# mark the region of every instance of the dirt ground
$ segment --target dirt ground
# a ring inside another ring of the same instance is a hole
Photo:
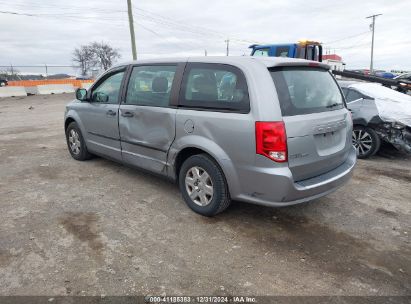
[[[56,95],[0,99],[0,295],[7,295],[292,295],[411,295],[411,158],[388,148],[371,160],[359,160],[353,179],[337,192],[310,203],[280,209],[268,208],[235,202],[226,212],[214,218],[206,218],[193,213],[185,205],[175,184],[100,158],[95,158],[86,162],[77,162],[70,157],[66,147],[63,126],[64,105],[74,96],[70,94]]]

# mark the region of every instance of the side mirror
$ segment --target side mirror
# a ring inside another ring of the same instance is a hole
[[[82,101],[87,101],[87,90],[83,88],[78,88],[76,91],[76,99]]]

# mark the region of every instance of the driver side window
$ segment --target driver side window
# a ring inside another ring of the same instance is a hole
[[[124,75],[124,71],[120,71],[110,75],[97,86],[92,92],[91,101],[94,102],[102,103],[115,104],[119,103],[119,97],[121,86],[122,80]]]

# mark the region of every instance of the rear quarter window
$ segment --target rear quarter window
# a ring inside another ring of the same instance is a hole
[[[184,73],[180,95],[180,106],[187,108],[200,109],[205,109],[219,111],[228,111],[244,113],[248,113],[250,109],[248,89],[245,77],[242,71],[238,68],[230,65],[209,63],[189,63],[186,68]]]
[[[343,97],[339,88],[332,75],[326,70],[321,68],[305,67],[282,67],[280,68],[270,69],[270,73],[276,88],[283,117],[286,116],[300,115],[314,113],[337,110],[345,107]]]

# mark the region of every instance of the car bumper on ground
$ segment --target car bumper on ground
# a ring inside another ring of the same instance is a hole
[[[328,194],[336,190],[347,182],[351,178],[354,167],[356,163],[356,151],[352,147],[345,162],[336,168],[330,171],[315,177],[300,181],[294,182],[291,172],[288,168],[269,168],[252,172],[248,171],[246,179],[251,183],[256,185],[252,191],[247,191],[232,198],[234,199],[261,205],[278,207],[283,206],[288,206],[313,200]]]

